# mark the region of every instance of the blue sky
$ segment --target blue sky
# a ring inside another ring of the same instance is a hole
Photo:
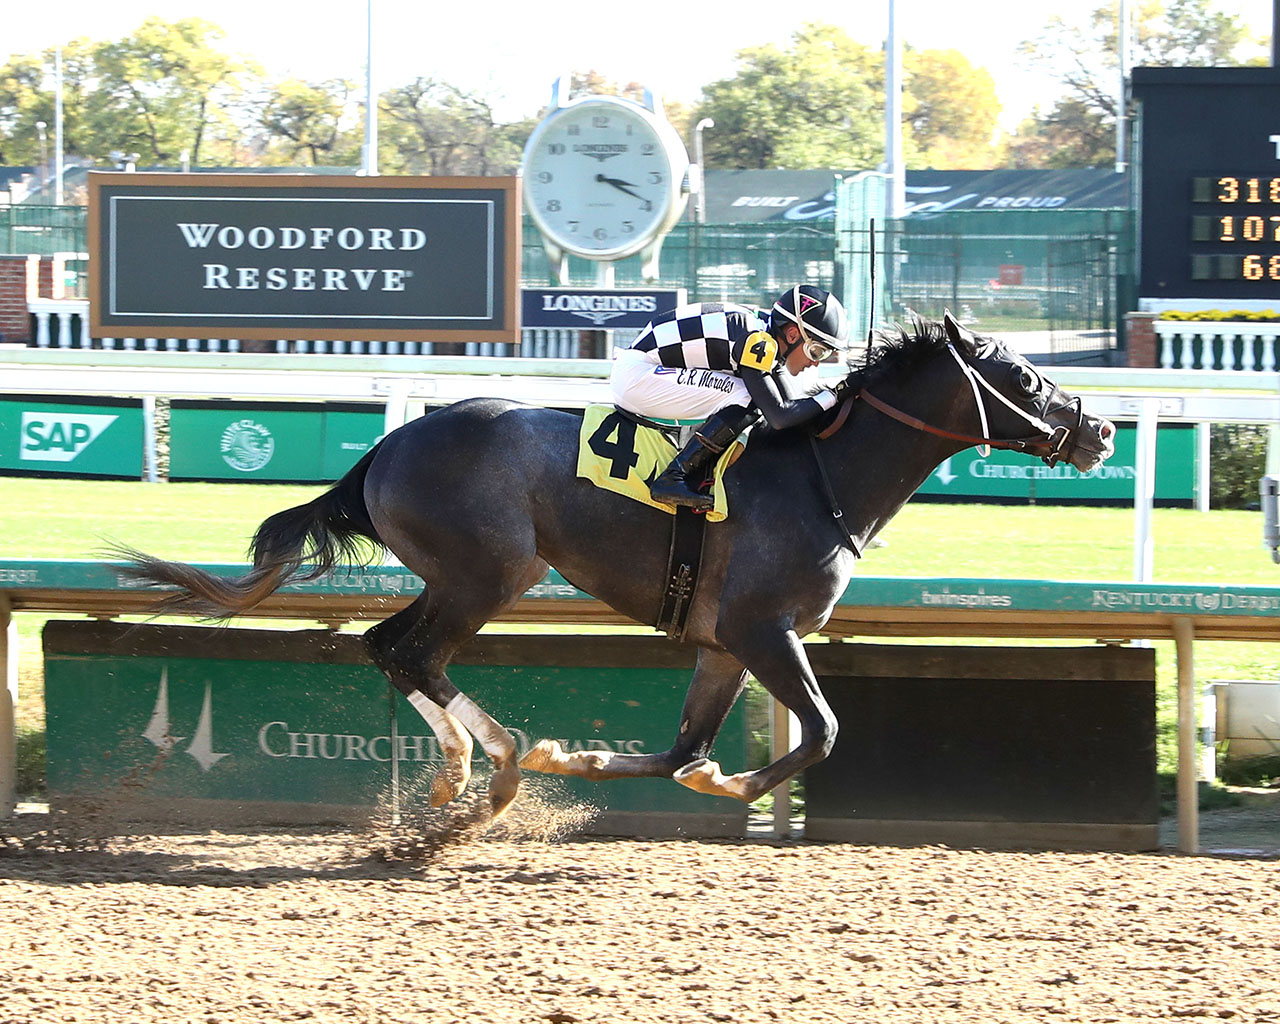
[[[732,74],[735,51],[773,41],[786,42],[794,28],[812,19],[836,23],[866,45],[880,46],[886,32],[890,0],[857,4],[795,0],[783,4],[754,0],[726,4],[649,0],[647,4],[609,5],[593,0],[564,0],[555,4],[427,4],[417,0],[373,0],[375,72],[384,86],[430,75],[489,95],[502,119],[531,115],[547,100],[554,78],[571,70],[594,68],[614,80],[641,81],[676,100],[693,101],[704,83]],[[258,59],[272,76],[291,74],[310,79],[343,76],[363,82],[366,40],[365,0],[302,7],[263,0],[110,0],[77,0],[59,6],[55,17],[39,4],[19,3],[8,12],[0,41],[0,56],[34,52],[76,36],[100,39],[126,36],[151,14],[169,20],[195,15],[214,21],[227,32],[226,48]],[[993,75],[1004,110],[1001,123],[1011,128],[1037,103],[1050,104],[1059,87],[1033,74],[1015,52],[1020,41],[1035,37],[1049,18],[1049,5],[958,4],[952,0],[896,0],[899,31],[906,43],[921,49],[956,48]],[[1269,39],[1272,0],[1221,0],[1220,8],[1243,17]],[[1056,0],[1051,9],[1070,22],[1082,23],[1103,0]]]

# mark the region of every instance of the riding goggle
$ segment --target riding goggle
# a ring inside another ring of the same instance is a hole
[[[822,342],[804,337],[804,330],[801,326],[801,333],[804,338],[803,343],[803,349],[807,357],[812,360],[820,362],[834,353],[836,350]]]

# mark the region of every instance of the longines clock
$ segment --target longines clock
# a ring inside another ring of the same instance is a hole
[[[683,212],[689,193],[688,154],[677,132],[664,117],[660,102],[647,91],[644,105],[618,97],[592,95],[565,102],[567,79],[560,79],[553,90],[552,109],[531,134],[523,155],[525,205],[542,235],[550,260],[564,281],[567,253],[598,261],[614,261],[641,252],[645,278],[655,278],[662,239]]]

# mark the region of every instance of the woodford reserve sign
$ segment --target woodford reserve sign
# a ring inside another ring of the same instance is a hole
[[[345,176],[94,173],[90,174],[90,286],[92,333],[105,337],[256,338],[516,342],[519,327],[519,192],[516,178],[382,177]]]

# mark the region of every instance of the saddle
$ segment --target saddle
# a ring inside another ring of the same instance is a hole
[[[677,507],[652,500],[648,486],[678,452],[685,438],[681,431],[692,431],[692,426],[684,428],[658,423],[609,406],[597,405],[585,409],[579,437],[577,476],[588,480],[594,485],[674,515]],[[711,486],[715,495],[715,506],[704,515],[708,522],[722,522],[729,514],[728,502],[720,483],[723,473],[740,455],[744,448],[741,442],[734,442],[717,461],[711,477]]]
[[[649,483],[664,470],[686,439],[681,432],[694,429],[661,424],[609,406],[591,406],[585,411],[580,436],[577,475],[602,488],[673,514],[672,533],[663,600],[655,626],[677,642],[683,640],[689,613],[698,582],[706,524],[727,519],[728,507],[721,481],[725,470],[741,453],[743,446],[739,441],[729,446],[718,460],[704,485],[714,488],[715,506],[704,514],[654,501],[649,494]]]

